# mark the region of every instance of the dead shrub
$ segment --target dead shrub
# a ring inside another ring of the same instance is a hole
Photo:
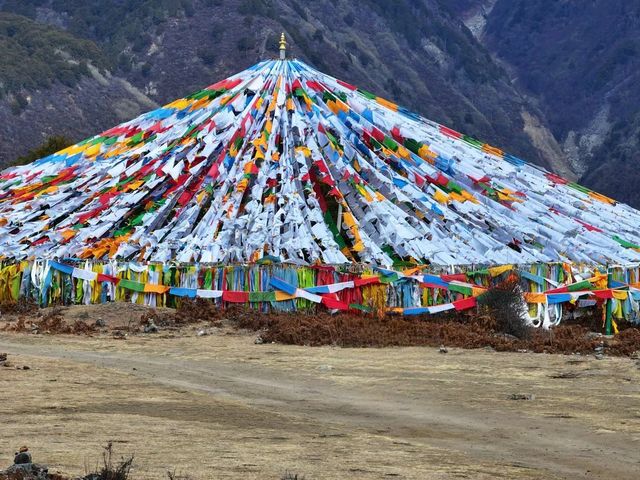
[[[371,347],[437,345],[443,344],[473,348],[509,342],[494,336],[480,323],[471,322],[466,315],[457,314],[448,314],[426,317],[406,317],[390,316],[379,318],[374,316],[354,315],[348,313],[332,315],[326,311],[315,314],[293,313],[273,313],[264,314],[246,309],[230,316],[230,321],[235,328],[260,332],[262,339],[266,342],[314,346],[331,345],[346,347]]]
[[[140,324],[143,326],[154,324],[160,327],[171,327],[182,326],[195,323],[208,322],[213,326],[221,326],[221,319],[225,316],[225,311],[209,300],[200,298],[192,299],[185,298],[180,300],[179,304],[175,310],[161,310],[151,309],[143,313],[140,318]]]
[[[636,328],[627,328],[614,337],[612,341],[608,343],[605,349],[607,353],[619,355],[629,356],[640,350],[640,329]]]
[[[498,332],[514,336],[520,339],[526,339],[530,337],[531,333],[531,328],[524,317],[521,288],[517,279],[513,278],[508,280],[489,290],[478,298],[478,303],[487,313],[488,317],[494,321],[493,329]]]
[[[46,309],[38,310],[42,315],[36,319],[28,320],[27,317],[21,317],[14,323],[8,325],[3,329],[7,331],[29,333],[58,334],[90,334],[96,331],[95,325],[78,320],[71,323],[66,322],[64,316],[65,307],[57,305]]]
[[[9,302],[3,302],[0,306],[0,313],[3,315],[32,315],[38,312],[39,307],[34,298],[28,297],[20,297],[17,301]]]
[[[327,312],[309,313],[263,313],[246,308],[237,307],[231,312],[227,312],[231,326],[237,329],[258,332],[263,342],[315,346],[333,345],[343,347],[438,346],[443,345],[462,348],[479,348],[490,347],[498,351],[512,351],[525,350],[535,352],[592,354],[601,341],[588,336],[589,329],[580,325],[561,325],[547,330],[530,328],[527,337],[519,338],[496,335],[496,319],[485,314],[477,315],[470,313],[446,313],[428,316],[405,317],[401,316],[388,316],[381,318],[345,313],[333,315]],[[615,355],[630,355],[640,349],[640,330],[633,328],[625,329],[605,346],[605,353]]]
[[[167,476],[168,480],[192,480],[192,477],[188,475],[178,474],[175,470],[173,471],[167,471]]]
[[[140,325],[143,326],[154,324],[161,327],[167,327],[175,325],[175,316],[174,312],[166,311],[159,311],[155,309],[150,309],[141,314],[140,319]]]
[[[287,471],[282,475],[281,480],[305,480],[305,477],[296,473],[289,472]]]
[[[588,337],[588,329],[579,325],[559,325],[548,330],[540,329],[533,330],[526,344],[528,349],[537,353],[593,353],[595,347],[599,344],[599,340]]]
[[[210,300],[199,298],[191,299],[185,298],[180,301],[175,313],[175,323],[181,325],[193,323],[198,323],[204,321],[210,322],[215,326],[220,326],[221,319],[225,317],[225,310]]]
[[[114,457],[113,442],[109,441],[102,454],[102,466],[95,472],[89,473],[82,478],[82,480],[126,480],[130,478],[130,473],[135,456],[123,457],[118,461],[114,461]]]

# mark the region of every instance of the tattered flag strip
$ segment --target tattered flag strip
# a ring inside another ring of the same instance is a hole
[[[612,267],[607,271],[572,268],[567,264],[520,266],[512,265],[497,275],[486,270],[472,269],[455,273],[421,273],[423,268],[410,267],[403,270],[371,269],[357,274],[339,273],[335,267],[325,266],[310,267],[278,264],[246,266],[212,266],[157,264],[142,264],[134,262],[76,262],[72,264],[55,261],[25,261],[3,265],[0,271],[0,284],[7,286],[0,291],[0,301],[16,300],[19,295],[34,296],[44,305],[61,301],[68,303],[96,303],[117,299],[144,303],[155,306],[168,305],[181,298],[204,298],[232,304],[269,305],[273,308],[289,309],[295,302],[303,300],[335,311],[357,311],[409,315],[435,314],[449,310],[462,312],[476,307],[478,298],[494,285],[513,277],[518,278],[523,288],[523,301],[547,315],[550,310],[566,305],[585,307],[611,302],[616,317],[637,321],[640,310],[640,267]]]

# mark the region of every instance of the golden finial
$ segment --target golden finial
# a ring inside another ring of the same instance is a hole
[[[280,54],[280,59],[283,60],[286,58],[286,51],[287,43],[284,31],[281,35],[279,44]]]

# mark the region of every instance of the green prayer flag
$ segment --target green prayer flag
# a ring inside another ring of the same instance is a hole
[[[357,90],[364,96],[369,99],[371,100],[375,100],[377,97],[378,96],[374,94],[365,90],[358,88]]]
[[[460,293],[464,295],[470,296],[473,292],[471,287],[454,284],[449,284],[448,289],[448,290]]]
[[[387,148],[394,151],[397,151],[398,147],[398,145],[394,140],[389,137],[385,136],[385,137],[383,141],[383,145]]]
[[[463,141],[472,146],[481,149],[484,144],[484,143],[474,138],[467,135],[463,135],[463,138],[462,136]]]
[[[574,292],[584,290],[590,290],[592,287],[591,283],[587,280],[572,284],[567,287],[569,292]]]
[[[118,284],[118,288],[119,287],[138,292],[144,292],[144,284],[139,282],[134,281],[125,279],[121,279]]]
[[[622,246],[626,248],[633,248],[640,249],[640,246],[631,242],[625,240],[616,235],[615,234],[612,238],[616,241]]]
[[[249,302],[270,302],[276,300],[276,291],[268,291],[266,292],[249,292]]]
[[[365,305],[352,303],[353,304],[349,304],[349,308],[358,310],[369,313],[372,311],[371,308],[370,308],[366,306]]]

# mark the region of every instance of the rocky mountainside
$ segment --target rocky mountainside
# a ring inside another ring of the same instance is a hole
[[[509,71],[514,85],[520,91],[537,102],[568,159],[584,184],[623,201],[640,207],[640,173],[637,168],[640,155],[640,2],[620,0],[594,0],[586,2],[547,0],[455,0],[457,13],[502,66]]]
[[[291,53],[329,74],[358,85],[418,111],[432,119],[499,146],[512,153],[570,176],[571,172],[539,109],[517,91],[505,70],[496,63],[445,2],[438,0],[357,0],[318,0],[310,4],[299,0],[57,0],[0,0],[4,21],[20,23],[40,32],[54,32],[53,55],[80,66],[71,81],[63,82],[54,72],[44,72],[48,82],[6,83],[4,76],[26,76],[16,65],[0,68],[4,94],[0,102],[0,161],[6,163],[41,142],[46,135],[63,134],[78,139],[129,118],[155,104],[162,104],[203,87],[276,53],[279,32],[288,33]],[[11,41],[21,49],[27,38],[17,38],[0,28],[0,42]],[[22,62],[30,65],[40,48],[26,46],[29,54],[22,56]],[[72,50],[65,45],[71,41],[85,42],[86,49]]]
[[[108,62],[98,46],[92,42],[80,39],[54,28],[34,22],[24,17],[0,12],[0,109],[0,163],[7,163],[45,141],[48,137],[61,134],[71,138],[80,139],[92,132],[99,131],[107,125],[121,122],[155,106],[155,103],[122,78],[112,75],[107,68]]]

